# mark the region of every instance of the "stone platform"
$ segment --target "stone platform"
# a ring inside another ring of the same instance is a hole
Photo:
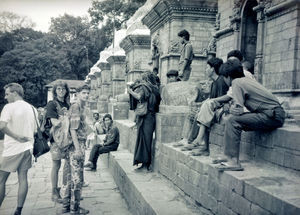
[[[183,124],[181,115],[176,121],[172,116],[168,121],[164,114],[157,114],[157,130],[165,132],[158,133],[154,145],[155,151],[153,167],[156,175],[163,176],[168,180],[167,184],[175,189],[182,191],[199,209],[206,208],[204,214],[218,214],[222,215],[233,214],[300,214],[300,177],[298,155],[299,145],[297,140],[300,133],[298,127],[292,125],[288,125],[269,133],[245,132],[243,134],[241,151],[242,164],[245,170],[241,172],[236,172],[230,171],[222,173],[218,172],[212,163],[211,160],[221,153],[222,147],[222,136],[223,134],[222,125],[217,125],[213,127],[210,137],[211,145],[211,156],[207,157],[195,157],[188,155],[188,152],[183,152],[179,149],[173,147],[173,144],[178,141],[178,135],[171,135],[164,126],[177,127]],[[133,123],[126,120],[118,120],[114,122],[119,127],[121,135],[126,132],[127,136],[121,140],[121,145],[130,150],[112,153],[106,160],[113,168],[115,180],[126,180],[126,184],[135,185],[134,192],[120,188],[121,192],[125,191],[124,195],[136,195],[129,198],[140,198],[135,196],[141,194],[147,185],[151,184],[156,187],[155,183],[150,183],[151,179],[150,175],[155,173],[138,175],[142,180],[135,180],[132,164],[132,154],[134,147],[136,135],[136,130]],[[144,198],[146,205],[153,207],[151,200]],[[120,186],[124,181],[122,183],[115,182]],[[288,153],[292,153],[296,156],[292,156]],[[162,142],[161,140],[169,143]]]

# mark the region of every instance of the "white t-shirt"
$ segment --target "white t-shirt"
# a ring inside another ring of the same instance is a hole
[[[37,128],[32,107],[30,104],[22,100],[19,100],[12,103],[6,104],[1,112],[0,121],[7,122],[7,127],[13,132],[19,135],[25,136],[30,138],[30,141],[21,143],[9,136],[5,134],[4,139],[4,144],[3,157],[12,156],[33,148],[34,138],[34,134]],[[38,114],[36,109],[34,108],[36,115]]]

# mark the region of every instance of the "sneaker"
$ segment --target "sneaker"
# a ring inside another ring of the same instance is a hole
[[[86,168],[94,168],[94,165],[90,162],[89,162],[83,166]]]
[[[82,187],[88,187],[89,185],[89,183],[85,181],[84,181],[82,185]]]
[[[62,210],[62,214],[65,213],[69,213],[70,211],[70,207],[63,207]]]
[[[52,192],[52,196],[51,197],[52,201],[56,202],[61,204],[63,202],[59,192],[61,192],[59,190],[61,189],[58,188],[53,188]]]
[[[96,170],[96,168],[88,168],[90,167],[84,169],[87,171],[91,171],[95,172]]]
[[[83,208],[79,207],[79,209],[75,211],[71,210],[70,213],[70,214],[75,215],[84,215],[89,213],[89,210],[87,210]]]

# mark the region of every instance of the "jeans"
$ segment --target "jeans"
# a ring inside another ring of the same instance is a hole
[[[118,147],[118,144],[113,144],[105,146],[101,146],[100,144],[95,144],[92,148],[91,153],[90,151],[89,161],[92,162],[95,169],[97,168],[97,162],[99,155],[105,153],[109,153],[111,151],[116,151]]]

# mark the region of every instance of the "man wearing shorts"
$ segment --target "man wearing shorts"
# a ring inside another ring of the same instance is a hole
[[[5,86],[4,85],[5,95],[5,99],[9,102],[4,107],[1,113],[0,120],[0,130],[5,134],[4,139],[4,149],[2,154],[3,158],[0,168],[0,206],[1,206],[5,196],[5,184],[11,172],[18,172],[18,181],[19,185],[18,190],[17,208],[14,215],[20,215],[27,195],[28,187],[27,174],[28,170],[32,165],[32,155],[31,151],[33,147],[34,139],[34,134],[36,130],[36,123],[34,113],[34,111],[37,117],[37,110],[28,103],[23,100],[24,92],[22,86],[16,83],[11,83]]]

